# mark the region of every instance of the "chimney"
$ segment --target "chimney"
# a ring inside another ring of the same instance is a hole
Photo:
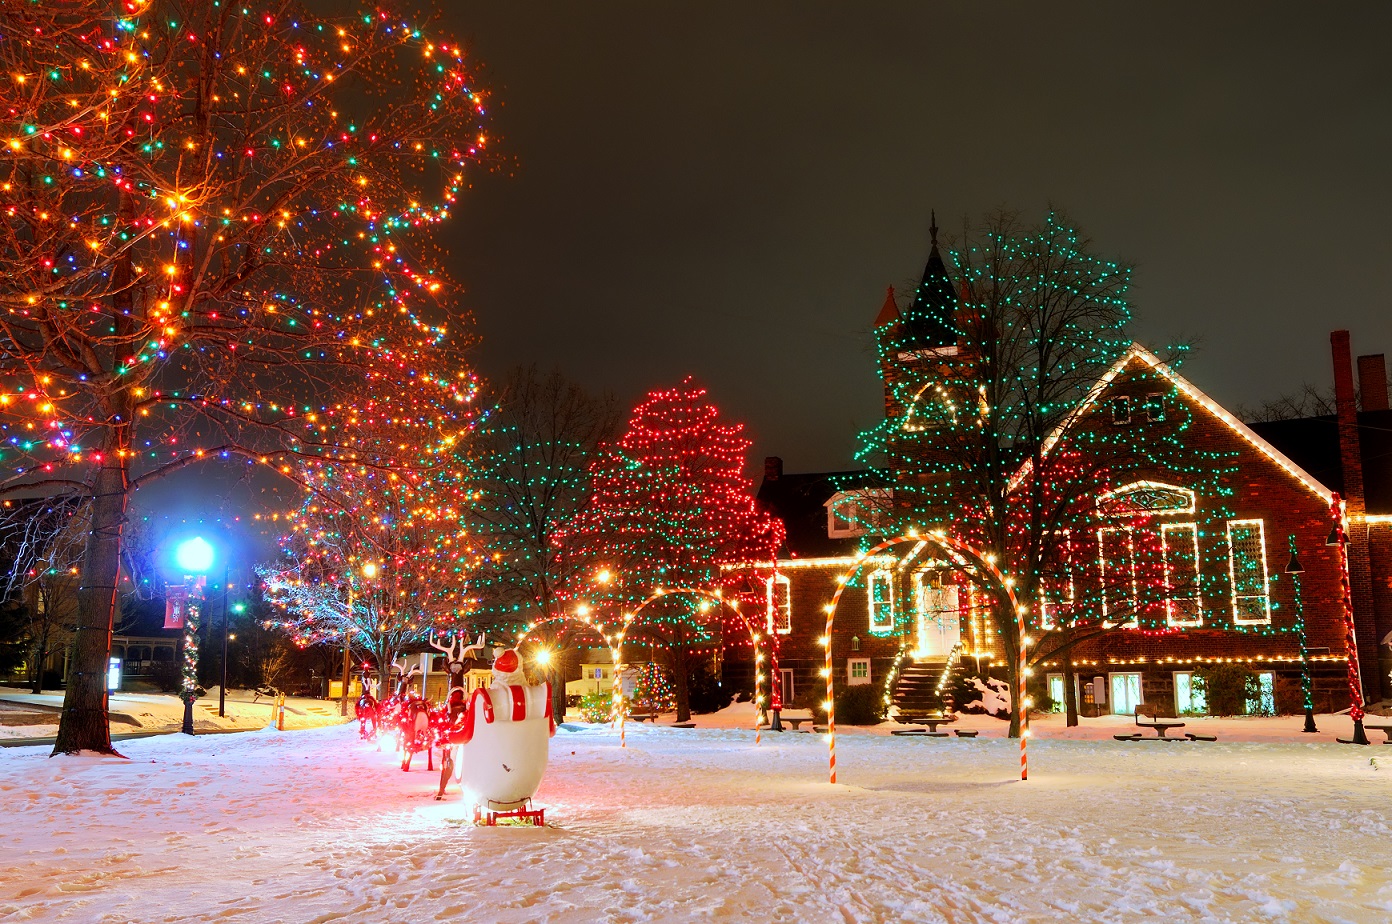
[[[1361,408],[1366,411],[1389,410],[1387,372],[1384,354],[1358,356],[1357,363]]]
[[[764,482],[776,481],[780,478],[783,472],[783,461],[781,457],[773,456],[765,457],[764,466]]]

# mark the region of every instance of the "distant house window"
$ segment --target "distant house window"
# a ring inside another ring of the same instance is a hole
[[[870,661],[868,658],[848,660],[848,685],[852,686],[869,684],[871,680],[870,669]]]
[[[1164,406],[1163,395],[1159,393],[1145,395],[1142,402],[1143,411],[1148,422],[1159,422],[1164,420]]]
[[[1130,398],[1126,396],[1121,396],[1111,399],[1111,406],[1112,422],[1115,424],[1129,424],[1131,419]]]
[[[867,592],[869,615],[869,630],[876,634],[885,634],[893,632],[895,624],[893,585],[893,573],[887,570],[878,570],[869,574]]]
[[[1199,555],[1197,525],[1193,523],[1166,523],[1161,526],[1162,545],[1165,583],[1165,603],[1168,625],[1177,627],[1202,625]]]
[[[1228,521],[1227,526],[1232,613],[1235,624],[1270,624],[1269,573],[1267,567],[1264,536],[1264,522],[1258,519]]]
[[[826,504],[828,515],[828,536],[832,538],[847,538],[882,532],[887,522],[892,496],[887,489],[857,489],[859,490],[837,492]]]
[[[766,580],[766,600],[767,632],[787,635],[791,629],[791,604],[790,581],[787,576],[775,573]]]

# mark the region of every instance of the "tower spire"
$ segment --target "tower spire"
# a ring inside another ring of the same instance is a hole
[[[931,249],[936,250],[938,245],[937,236],[938,229],[936,223],[935,210],[930,210],[930,231]]]

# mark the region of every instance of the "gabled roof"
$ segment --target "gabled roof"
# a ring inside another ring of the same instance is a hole
[[[1133,344],[1096,383],[1085,398],[1044,442],[1042,451],[1047,454],[1070,428],[1099,401],[1109,386],[1126,367],[1136,360],[1143,362],[1154,372],[1171,383],[1176,389],[1206,409],[1240,437],[1298,481],[1327,504],[1332,501],[1332,491],[1269,442],[1203,392],[1154,354],[1137,343]],[[1015,478],[1012,487],[1028,475],[1029,465],[1028,461]]]
[[[1337,419],[1335,414],[1253,423],[1251,428],[1324,485],[1342,493],[1344,488]],[[1392,410],[1358,411],[1357,419],[1367,513],[1375,515],[1392,514]]]
[[[779,557],[809,558],[853,554],[858,550],[860,540],[853,538],[834,538],[828,535],[828,518],[825,504],[839,492],[869,487],[887,487],[883,479],[874,473],[862,470],[833,472],[781,474],[776,478],[765,477],[758,490],[756,499],[761,509],[781,519],[786,527],[785,545],[779,552]]]

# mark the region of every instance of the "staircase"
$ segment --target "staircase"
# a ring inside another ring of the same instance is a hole
[[[951,712],[955,706],[951,694],[953,674],[960,669],[961,660],[956,656],[959,649],[955,649],[949,656],[938,655],[908,660],[901,665],[892,695],[892,704],[897,707],[899,716],[912,716]],[[938,689],[940,682],[944,688],[941,694]]]

